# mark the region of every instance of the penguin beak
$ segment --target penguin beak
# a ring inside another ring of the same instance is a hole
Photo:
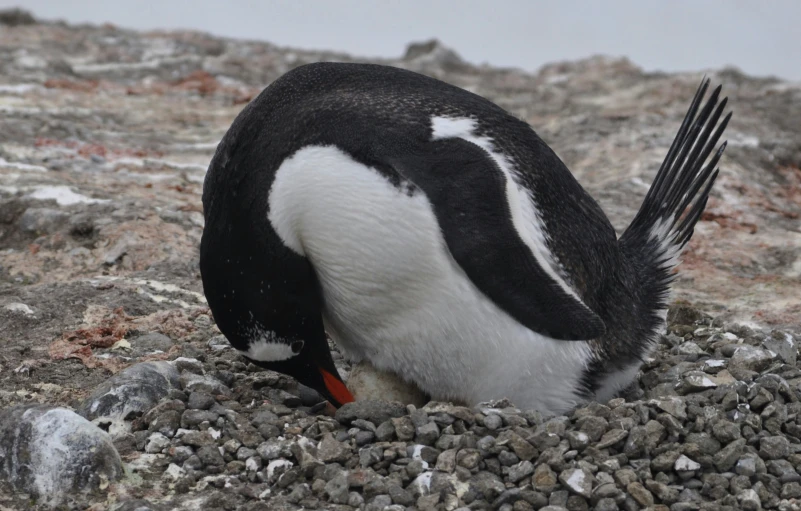
[[[329,372],[320,366],[319,370],[326,388],[320,392],[334,406],[338,408],[347,403],[355,401],[356,400],[339,377]]]

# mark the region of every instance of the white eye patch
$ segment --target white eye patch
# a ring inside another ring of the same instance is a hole
[[[257,361],[266,362],[275,362],[287,360],[299,354],[303,347],[304,341],[295,341],[290,344],[280,341],[273,333],[269,333],[251,340],[247,353],[247,357]]]

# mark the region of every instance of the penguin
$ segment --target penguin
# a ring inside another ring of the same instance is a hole
[[[293,69],[266,87],[234,120],[209,164],[202,195],[205,224],[199,252],[203,288],[215,321],[229,342],[256,366],[283,373],[316,390],[336,408],[354,399],[334,365],[326,332],[347,358],[397,375],[436,400],[474,404],[507,397],[519,407],[558,415],[588,401],[607,401],[632,382],[664,329],[670,287],[682,252],[704,210],[726,143],[717,144],[731,117],[718,86],[704,103],[711,82],[704,78],[635,218],[619,238],[603,211],[533,128],[483,97],[430,77],[395,67],[352,63],[313,63]]]

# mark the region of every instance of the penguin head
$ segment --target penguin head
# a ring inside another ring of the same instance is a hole
[[[297,353],[287,359],[268,361],[258,360],[246,355],[254,364],[262,368],[278,372],[293,377],[300,383],[316,391],[336,408],[355,400],[343,382],[334,364],[326,340],[322,338],[322,343],[315,342],[310,344],[302,341],[295,341],[290,344],[290,349],[298,349]]]
[[[257,366],[293,377],[299,382],[315,390],[337,407],[354,400],[342,381],[333,360],[323,326],[318,296],[315,288],[307,284],[304,274],[305,265],[293,273],[285,261],[280,274],[271,274],[269,270],[277,265],[254,264],[260,259],[229,252],[220,254],[211,247],[201,252],[201,270],[205,295],[217,326],[233,347]]]
[[[343,382],[334,363],[324,330],[313,318],[298,316],[296,308],[288,307],[267,308],[271,313],[255,314],[244,303],[229,309],[215,307],[220,313],[215,315],[215,320],[221,331],[232,345],[238,349],[247,359],[259,367],[293,377],[300,383],[315,390],[337,408],[354,399]],[[213,300],[209,300],[214,312]]]

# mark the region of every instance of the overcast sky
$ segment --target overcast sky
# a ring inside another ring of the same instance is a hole
[[[74,22],[113,23],[120,26],[141,29],[191,28],[225,36],[265,40],[281,45],[303,48],[342,50],[360,56],[401,56],[407,43],[437,37],[469,61],[534,70],[548,62],[586,57],[593,54],[624,55],[647,70],[707,70],[732,64],[752,75],[773,75],[801,81],[801,0],[746,1],[742,0],[560,0],[546,3],[532,0],[408,0],[404,1],[358,0],[161,0],[157,2],[138,0],[0,0],[0,7],[21,6],[39,17]]]

